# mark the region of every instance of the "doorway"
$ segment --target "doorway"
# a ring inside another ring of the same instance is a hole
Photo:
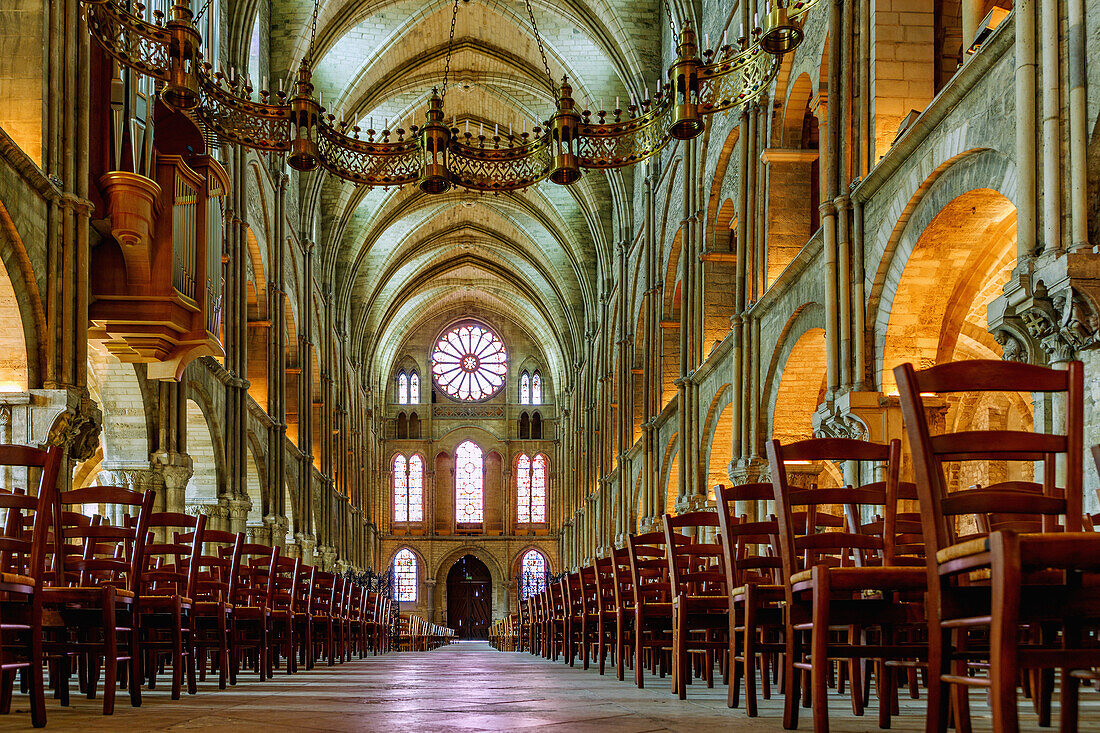
[[[492,583],[489,571],[485,564],[471,555],[465,555],[454,564],[448,573],[447,584],[448,626],[455,630],[457,636],[462,639],[487,639],[491,618],[491,605]]]

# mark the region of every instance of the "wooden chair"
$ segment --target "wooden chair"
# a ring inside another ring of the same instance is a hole
[[[270,652],[273,658],[272,667],[279,667],[279,657],[285,660],[286,674],[293,674],[296,670],[296,607],[298,584],[301,562],[299,558],[294,558],[279,556],[274,564],[270,613]]]
[[[238,675],[244,661],[248,660],[262,682],[271,676],[270,633],[270,618],[275,582],[275,568],[279,555],[279,548],[253,543],[244,543],[239,549],[240,560],[231,595],[232,613],[230,635],[230,661],[234,676]],[[227,548],[221,548],[221,552],[228,554]]]
[[[829,730],[827,683],[831,658],[848,662],[853,713],[862,716],[863,706],[859,659],[910,660],[925,657],[925,646],[895,641],[899,632],[924,624],[923,604],[919,600],[925,585],[925,575],[920,568],[893,565],[893,530],[900,463],[900,441],[885,445],[849,439],[822,438],[784,445],[773,439],[767,447],[773,485],[787,608],[784,727],[797,728],[801,670],[809,671],[815,731]],[[882,464],[886,479],[853,487],[803,489],[789,485],[788,462],[847,461]],[[846,531],[844,519],[821,511],[818,507],[855,505],[862,512],[880,511],[886,518],[883,536]],[[879,726],[888,728],[893,706],[893,692],[888,686],[889,674],[879,678]],[[873,628],[880,638],[878,644],[868,644],[863,634]],[[809,635],[808,660],[803,639]]]
[[[611,556],[615,609],[615,654],[616,676],[619,681],[623,681],[625,677],[625,665],[629,661],[632,670],[634,654],[627,654],[627,649],[633,650],[634,640],[634,592],[628,548],[613,548]]]
[[[746,713],[750,718],[758,715],[756,687],[757,673],[759,669],[765,700],[770,698],[770,661],[785,651],[785,629],[782,605],[785,601],[785,587],[779,580],[781,561],[775,548],[778,541],[778,524],[773,514],[763,521],[750,521],[746,514],[736,515],[738,502],[774,502],[773,485],[764,483],[752,483],[730,487],[716,486],[715,492],[727,583],[730,599],[729,630],[729,663],[731,668],[727,705],[732,708],[739,705],[740,680],[745,679]]]
[[[44,647],[47,654],[57,659],[59,669],[56,679],[63,705],[68,699],[69,664],[75,653],[83,657],[86,671],[85,688],[89,699],[95,698],[101,661],[104,674],[103,715],[113,714],[120,665],[126,664],[126,678],[132,706],[140,706],[142,673],[140,616],[137,610],[147,533],[147,524],[155,494],[151,491],[141,493],[115,487],[92,487],[53,493],[52,514],[60,519],[54,525],[53,574],[50,585],[42,588],[44,615]],[[72,512],[62,512],[62,505],[94,505],[117,523],[89,522]],[[130,527],[125,520],[129,514],[138,520]]]
[[[313,630],[312,636],[314,648],[311,652],[312,657],[327,659],[328,666],[334,666],[337,652],[336,645],[338,635],[338,610],[336,602],[337,594],[337,578],[334,574],[314,568],[311,583],[312,587],[310,613]]]
[[[597,628],[595,634],[595,654],[600,675],[604,674],[606,661],[609,655],[616,661],[614,654],[616,649],[617,622],[613,557],[597,558],[592,561],[592,567],[595,585],[593,613],[596,617]]]
[[[314,567],[300,563],[295,595],[294,616],[294,632],[298,647],[295,668],[299,665],[305,670],[314,669],[314,653],[312,607],[313,579]]]
[[[26,675],[32,726],[43,727],[46,723],[45,696],[43,678],[43,588],[46,572],[46,558],[49,551],[51,516],[63,449],[55,445],[46,450],[14,445],[0,445],[0,465],[38,471],[35,496],[5,491],[0,492],[0,509],[6,514],[0,538],[0,630],[5,642],[0,648],[0,713],[6,714],[10,711],[16,670]]]
[[[672,600],[672,691],[685,700],[692,652],[699,655],[707,686],[713,688],[713,672],[716,656],[729,649],[729,613],[730,605],[721,545],[716,542],[703,542],[705,533],[719,527],[718,515],[712,511],[695,511],[674,516],[667,514],[662,519]]]
[[[137,604],[146,663],[146,679],[150,689],[155,689],[157,673],[165,657],[172,666],[171,699],[180,699],[184,676],[186,672],[188,695],[197,692],[193,616],[193,601],[202,551],[202,542],[207,516],[167,512],[152,512],[146,523],[148,534]],[[130,518],[130,525],[136,525],[136,518]]]
[[[1100,589],[1088,577],[1100,571],[1100,534],[1082,531],[1084,387],[1082,363],[1070,362],[1065,369],[1051,369],[1021,363],[985,360],[942,364],[920,372],[907,363],[895,369],[906,428],[912,450],[927,554],[929,629],[928,731],[944,731],[948,723],[948,686],[990,688],[994,731],[1018,730],[1017,689],[1021,669],[1061,670],[1061,730],[1077,730],[1079,673],[1100,664],[1100,649],[1084,642],[1084,630],[1100,621]],[[1064,432],[1036,433],[1014,430],[961,432],[931,435],[925,410],[925,393],[1015,392],[1020,390],[1064,396]],[[993,460],[1041,463],[1043,481],[1011,481],[949,493],[943,464]],[[1030,530],[996,529],[985,536],[962,536],[957,523],[960,516],[997,513],[1030,516]],[[973,631],[988,628],[988,656],[973,644]],[[970,673],[973,659],[988,660],[988,677],[977,677]],[[1065,485],[1061,490],[1054,484],[1059,460],[1064,460]],[[1026,634],[1021,644],[1021,627],[1040,631]]]
[[[580,654],[583,669],[588,670],[592,645],[595,640],[595,634],[598,623],[595,607],[595,581],[592,567],[582,566],[577,572],[568,574],[565,587],[567,615],[567,655],[569,664],[573,667],[575,655]]]
[[[548,635],[547,658],[556,661],[560,652],[565,657],[565,646],[567,637],[566,626],[566,611],[565,598],[561,578],[557,581],[551,581],[549,585],[549,603],[547,608],[548,618]]]
[[[635,684],[640,688],[644,688],[644,666],[647,655],[650,662],[651,673],[656,674],[659,668],[662,678],[667,669],[672,646],[672,599],[665,545],[666,540],[663,531],[628,536],[627,545],[634,599],[634,662]]]
[[[198,567],[192,596],[193,640],[200,681],[206,678],[208,656],[217,670],[219,689],[225,689],[228,684],[236,684],[236,670],[230,662],[231,637],[235,583],[238,576],[244,537],[243,533],[233,533],[205,528],[200,546],[204,548],[196,563]],[[180,539],[194,542],[194,538],[184,535]]]

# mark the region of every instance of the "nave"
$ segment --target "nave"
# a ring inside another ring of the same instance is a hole
[[[501,653],[480,641],[464,641],[427,652],[394,652],[333,667],[322,666],[290,676],[280,674],[264,683],[253,680],[218,692],[216,677],[199,683],[199,694],[171,702],[167,686],[145,692],[141,709],[121,704],[110,718],[101,714],[100,701],[74,696],[71,707],[50,707],[50,728],[80,732],[185,730],[191,733],[258,731],[273,733],[296,731],[370,731],[434,733],[525,730],[578,733],[645,733],[661,731],[775,731],[782,712],[782,695],[761,702],[759,719],[745,719],[743,711],[727,709],[725,687],[720,684],[709,690],[697,681],[688,700],[676,700],[663,680],[652,679],[644,690],[616,680],[612,671],[604,675],[522,653]],[[856,719],[840,697],[835,699],[831,730],[852,733],[874,729],[873,712]],[[917,712],[925,703],[902,698],[902,716],[894,721],[893,731],[923,731],[923,720]],[[26,730],[25,699],[16,695],[12,715],[0,716],[0,731]],[[988,707],[977,698],[971,703],[975,731],[989,731]],[[1098,720],[1100,704],[1089,696],[1082,700],[1082,719]],[[1036,730],[1033,717],[1022,715],[1021,730]]]

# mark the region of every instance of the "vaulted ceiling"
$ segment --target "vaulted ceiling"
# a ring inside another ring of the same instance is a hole
[[[432,197],[413,188],[367,191],[324,175],[313,176],[302,193],[305,210],[316,211],[321,274],[333,287],[337,313],[346,314],[351,351],[372,374],[385,373],[402,341],[419,325],[443,312],[484,310],[505,317],[546,345],[548,364],[559,380],[579,357],[584,338],[598,314],[598,281],[610,277],[612,244],[628,234],[632,175],[590,172],[576,185],[564,188],[548,182],[516,194],[482,195],[458,190]],[[378,129],[422,124],[432,88],[442,86],[454,0],[320,0],[314,54],[315,82],[328,108]],[[458,0],[445,115],[459,125],[530,129],[550,117],[555,103],[524,0]],[[660,14],[656,0],[532,0],[532,9],[554,80],[568,74],[578,102],[588,109],[639,93],[659,75]],[[270,45],[272,76],[285,78],[309,49],[310,0],[272,0]]]

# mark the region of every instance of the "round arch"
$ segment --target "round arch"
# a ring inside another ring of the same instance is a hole
[[[703,461],[706,472],[705,478],[708,497],[713,498],[713,488],[715,484],[724,483],[728,480],[728,465],[733,460],[732,389],[730,383],[721,386],[710,404],[704,424],[703,437],[706,452]]]

